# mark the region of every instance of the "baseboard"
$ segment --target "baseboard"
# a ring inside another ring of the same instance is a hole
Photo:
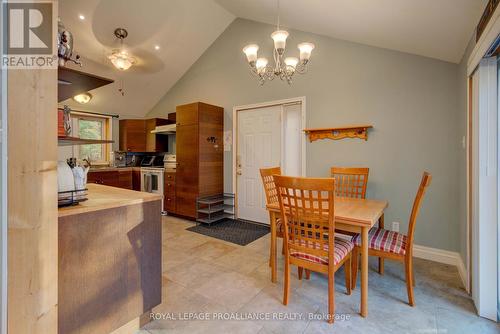
[[[458,272],[464,287],[467,291],[467,271],[463,261],[459,253],[440,249],[434,248],[418,245],[413,245],[413,253],[414,257],[420,258],[440,263],[457,266]]]
[[[429,260],[441,263],[458,266],[458,262],[457,261],[460,257],[458,253],[440,249],[434,248],[418,245],[413,245],[413,254],[415,257]]]
[[[469,289],[468,276],[466,267],[463,260],[461,256],[459,254],[458,264],[457,266],[459,273],[461,279],[465,289],[468,293],[470,293]]]

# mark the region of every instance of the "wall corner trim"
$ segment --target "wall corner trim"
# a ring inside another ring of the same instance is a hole
[[[467,271],[463,260],[458,252],[454,252],[445,250],[418,245],[413,245],[413,253],[414,257],[428,260],[440,263],[456,266],[464,288],[467,290]]]

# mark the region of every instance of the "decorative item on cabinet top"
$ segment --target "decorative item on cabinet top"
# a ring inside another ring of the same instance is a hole
[[[304,129],[304,131],[309,138],[310,142],[312,142],[321,139],[330,139],[337,140],[345,138],[358,138],[366,140],[368,139],[368,129],[373,128],[373,125],[359,125],[357,126],[350,126],[330,128],[318,128]]]

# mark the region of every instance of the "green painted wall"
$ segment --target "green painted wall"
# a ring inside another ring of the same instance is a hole
[[[434,178],[423,205],[416,230],[416,244],[454,251],[460,250],[459,239],[459,183],[460,171],[458,164],[464,153],[461,144],[463,110],[459,109],[458,84],[458,65],[419,56],[367,46],[303,32],[291,30],[286,54],[298,56],[297,44],[303,41],[316,43],[308,74],[296,77],[291,87],[277,79],[261,87],[249,71],[242,50],[247,43],[257,43],[261,46],[260,54],[272,59],[272,41],[269,36],[274,30],[273,26],[237,18],[151,111],[147,117],[164,116],[174,110],[176,105],[197,101],[219,105],[225,108],[225,129],[232,129],[232,110],[234,106],[302,96],[307,98],[307,127],[325,127],[361,123],[373,124],[374,128],[369,134],[369,140],[349,139],[338,141],[325,140],[307,144],[307,175],[312,176],[327,176],[331,166],[369,166],[370,170],[368,197],[389,200],[390,205],[386,215],[386,224],[390,226],[392,221],[401,221],[401,231],[406,231],[409,213],[423,170],[431,171]],[[232,190],[231,164],[232,152],[225,152],[225,190]]]

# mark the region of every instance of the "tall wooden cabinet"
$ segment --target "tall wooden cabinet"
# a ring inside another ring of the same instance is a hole
[[[175,213],[192,218],[196,218],[196,197],[223,193],[223,122],[224,108],[198,102],[176,107],[176,116],[177,125],[176,134],[176,153],[177,165],[175,185],[176,203]]]

